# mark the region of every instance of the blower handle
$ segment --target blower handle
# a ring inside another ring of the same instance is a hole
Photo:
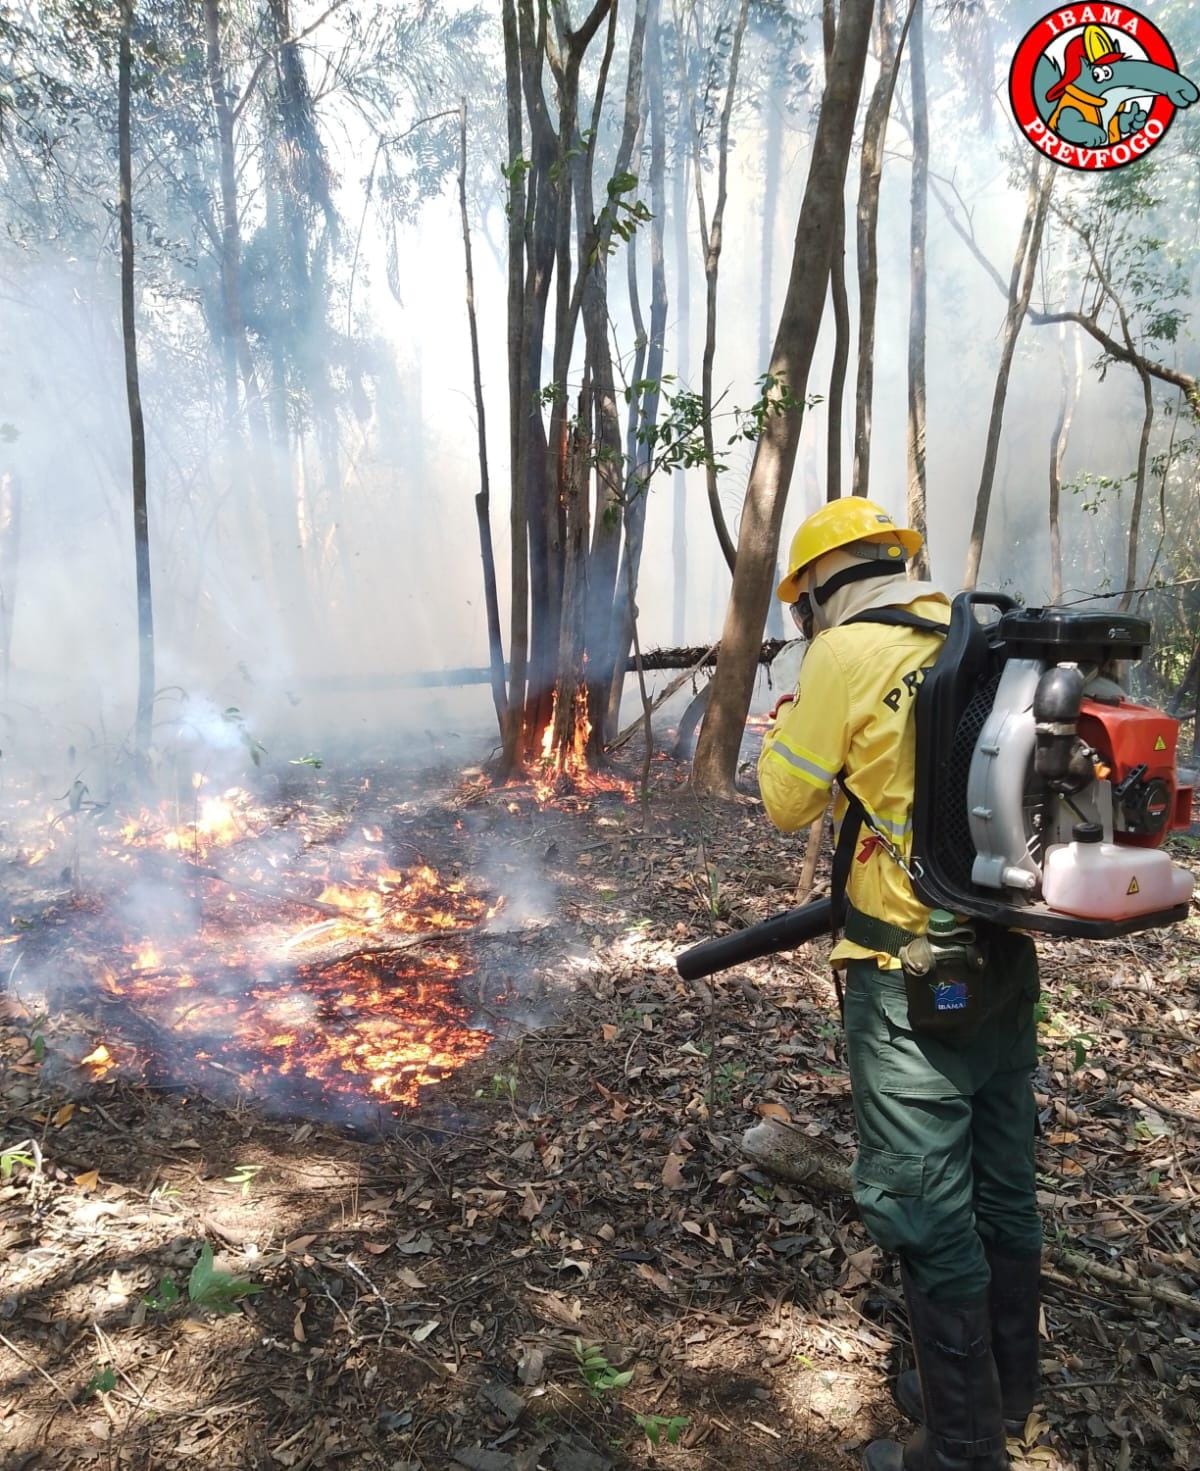
[[[831,931],[833,924],[831,899],[822,898],[784,912],[730,935],[700,943],[679,954],[675,962],[678,973],[685,980],[701,979],[744,962],[791,949]]]

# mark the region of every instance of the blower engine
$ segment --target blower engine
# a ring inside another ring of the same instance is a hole
[[[1187,917],[1193,878],[1160,850],[1168,831],[1189,825],[1193,793],[1176,771],[1177,720],[1129,698],[1123,683],[1127,663],[1141,658],[1150,641],[1150,623],[1131,615],[1020,608],[1012,598],[990,593],[964,593],[955,598],[944,647],[922,683],[916,701],[916,775],[910,867],[916,894],[928,906],[1018,929],[1066,936],[1108,938],[1177,922]],[[761,955],[787,949],[829,930],[836,919],[830,900],[821,900],[683,953],[676,962],[680,973],[691,979]],[[975,609],[994,609],[1000,616],[983,623]]]

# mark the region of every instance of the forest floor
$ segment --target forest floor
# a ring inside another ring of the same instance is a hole
[[[272,1115],[229,1067],[201,1068],[188,1084],[116,1068],[96,1082],[78,1060],[137,1008],[29,998],[10,963],[0,1005],[0,1468],[465,1468],[469,1471],[589,1471],[658,1465],[708,1471],[854,1467],[869,1438],[905,1429],[888,1388],[907,1351],[896,1267],[871,1246],[848,1198],[773,1181],[739,1153],[739,1136],[767,1110],[848,1161],[856,1143],[837,1010],[822,945],[719,976],[710,989],[683,985],[670,960],[687,943],[790,905],[801,852],[771,829],[758,805],[700,806],[676,763],[656,761],[648,826],[638,802],[603,793],[565,810],[443,771],[439,795],[414,817],[411,778],[374,773],[368,807],[389,861],[451,864],[469,886],[523,896],[505,949],[469,934],[449,942],[478,953],[471,1006],[502,1004],[523,1023],[423,1094],[417,1107],[332,1124],[278,1098]],[[1038,1180],[1048,1239],[1041,1400],[1013,1464],[1084,1471],[1200,1466],[1200,1053],[1200,921],[1106,945],[1045,943]],[[98,907],[66,886],[12,900],[14,948],[40,944],[42,974],[67,961]],[[276,811],[280,827],[321,810],[330,842],[363,821],[365,783],[324,773]],[[1199,843],[1178,839],[1175,856],[1194,862]]]

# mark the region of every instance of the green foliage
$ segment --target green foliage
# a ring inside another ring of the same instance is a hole
[[[142,1299],[152,1311],[167,1311],[180,1301],[180,1294],[173,1277],[165,1274],[159,1281],[156,1291]]]
[[[97,1393],[106,1393],[115,1390],[117,1382],[115,1372],[111,1366],[107,1366],[93,1375],[85,1388],[85,1397],[90,1397]]]
[[[595,230],[597,242],[591,256],[591,264],[596,264],[601,249],[611,256],[618,247],[616,241],[630,242],[640,225],[650,220],[653,214],[642,200],[627,201],[623,196],[637,187],[638,177],[626,171],[615,175],[609,182],[607,188],[608,199],[597,217]]]
[[[303,756],[295,758],[290,758],[289,764],[300,766],[305,766],[315,769],[321,769],[324,763],[322,758],[312,753],[308,753]]]
[[[587,1343],[576,1337],[574,1341],[574,1350],[579,1374],[590,1394],[597,1398],[627,1386],[633,1378],[633,1370],[618,1371],[612,1367],[600,1345]]]
[[[652,1445],[657,1448],[665,1435],[666,1443],[673,1446],[678,1444],[684,1431],[691,1423],[689,1416],[664,1416],[657,1414],[635,1414],[635,1421]]]
[[[506,1099],[510,1104],[515,1103],[518,1089],[518,1077],[514,1071],[493,1074],[489,1084],[490,1096],[495,1099]]]
[[[265,1291],[264,1285],[250,1282],[214,1268],[212,1246],[206,1242],[189,1276],[188,1283],[188,1297],[192,1303],[218,1313],[231,1313],[240,1299]]]
[[[266,754],[266,748],[253,735],[248,728],[244,714],[238,707],[229,706],[222,713],[222,720],[235,728],[242,743],[255,766],[260,765],[262,756]]]
[[[17,1146],[0,1152],[0,1180],[7,1181],[11,1178],[14,1170],[17,1166],[31,1171],[36,1168],[36,1159],[21,1147]]]
[[[226,1182],[236,1184],[240,1187],[243,1198],[247,1197],[258,1175],[264,1167],[259,1164],[237,1164],[233,1174],[224,1178]]]

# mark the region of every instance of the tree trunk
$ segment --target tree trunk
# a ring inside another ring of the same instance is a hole
[[[740,0],[731,44],[728,79],[718,130],[717,189],[711,222],[707,223],[703,190],[699,127],[694,114],[694,101],[688,93],[688,103],[692,113],[691,124],[694,174],[706,283],[705,337],[702,364],[702,429],[706,462],[706,483],[711,515],[722,553],[731,572],[734,568],[736,549],[728,528],[720,501],[712,422],[713,402],[713,372],[716,344],[716,320],[719,268],[723,242],[723,221],[727,195],[728,153],[730,122],[737,84],[741,51],[747,21],[749,0]],[[681,48],[680,65],[682,71],[684,60]]]
[[[1137,584],[1137,562],[1141,517],[1147,478],[1148,454],[1154,419],[1153,387],[1149,373],[1142,368],[1139,373],[1143,391],[1144,413],[1139,448],[1133,503],[1129,526],[1126,565],[1125,586],[1119,606],[1119,611],[1126,612],[1130,607]]]
[[[771,96],[767,102],[766,130],[764,148],[764,178],[759,275],[758,365],[764,370],[769,358],[772,344],[774,251],[776,218],[783,161],[783,113],[781,103]]]
[[[692,778],[697,790],[732,798],[738,752],[755,680],[757,654],[771,593],[783,511],[802,426],[802,407],[770,414],[757,444],[744,505],[733,582],[710,703],[701,732]],[[797,229],[787,291],[769,369],[803,405],[827,291],[829,265],[863,77],[873,9],[872,0],[843,0]]]
[[[490,521],[490,488],[487,453],[485,407],[482,389],[480,355],[475,303],[475,292],[466,187],[467,173],[467,104],[464,96],[460,105],[459,199],[463,232],[467,309],[470,337],[480,473],[480,488],[474,499],[479,535],[485,594],[492,692],[501,740],[505,738],[508,722],[508,709],[503,648],[494,553]]]
[[[1063,576],[1060,511],[1062,472],[1071,425],[1081,386],[1082,366],[1081,342],[1078,333],[1074,334],[1074,372],[1068,376],[1064,342],[1066,330],[1065,324],[1060,330],[1059,345],[1059,359],[1062,382],[1059,409],[1051,442],[1049,481],[1049,515],[1051,603],[1056,604],[1062,596]]]
[[[926,518],[926,369],[927,277],[925,256],[927,228],[929,143],[924,41],[924,0],[915,0],[911,18],[909,53],[912,113],[912,150],[910,246],[910,310],[908,352],[907,458],[908,464],[907,523],[921,534],[924,543],[910,565],[910,574],[921,579],[929,576]]]
[[[508,162],[508,259],[507,337],[509,390],[511,593],[510,622],[510,679],[508,695],[509,720],[504,735],[503,763],[507,773],[519,766],[524,756],[522,714],[525,705],[528,646],[528,539],[525,500],[526,473],[525,469],[527,408],[524,401],[525,374],[524,301],[526,218],[526,182],[518,162],[523,156],[522,84],[517,20],[513,0],[503,0],[503,30],[505,59]]]
[[[675,253],[679,300],[677,319],[676,375],[686,385],[690,382],[690,329],[691,307],[690,280],[690,254],[686,197],[688,163],[685,110],[680,106],[678,116],[678,157],[674,182],[673,205],[675,228]],[[675,643],[682,644],[685,638],[687,574],[688,570],[687,541],[687,473],[681,464],[675,469],[673,478],[672,591],[672,638]]]
[[[857,266],[859,291],[859,324],[855,395],[854,460],[851,493],[867,497],[870,492],[870,469],[876,313],[878,296],[878,258],[877,229],[884,146],[891,106],[904,44],[916,0],[910,0],[902,34],[897,28],[894,0],[879,0],[880,70],[865,116],[862,141],[859,190],[856,209]]]
[[[758,344],[757,360],[760,367],[769,361],[773,318],[773,287],[775,228],[780,182],[783,164],[783,109],[779,98],[768,99],[765,143],[763,208],[760,273]],[[785,637],[782,605],[772,598],[768,615],[767,630],[770,636]]]
[[[146,448],[139,379],[134,280],[135,265],[132,208],[131,110],[132,37],[134,0],[122,0],[122,22],[119,45],[118,80],[119,211],[120,226],[122,329],[131,444],[133,519],[138,641],[138,684],[135,730],[135,756],[141,775],[145,778],[151,741],[155,677],[155,658],[148,522]]]
[[[618,579],[614,620],[615,633],[613,671],[605,731],[614,732],[619,728],[619,712],[626,667],[635,634],[637,592],[649,494],[649,476],[653,455],[651,436],[657,423],[664,361],[668,302],[665,261],[665,189],[666,143],[658,0],[650,0],[647,28],[645,93],[649,108],[651,215],[650,227],[651,307],[644,376],[650,386],[641,392],[635,388],[631,409],[636,410],[638,427],[627,455],[628,476],[624,512],[625,545],[623,553],[624,575]],[[636,239],[630,242],[631,297],[636,305]]]
[[[7,701],[9,695],[12,642],[20,559],[22,497],[20,478],[13,472],[5,472],[0,475],[0,696]]]
[[[977,583],[994,479],[1009,379],[1017,341],[1032,292],[1049,198],[1054,178],[1053,166],[1048,165],[1043,176],[1039,159],[1032,164],[1025,214],[1011,273],[1004,334],[985,446],[985,453],[963,579],[964,588],[973,589]]]
[[[831,252],[830,287],[835,333],[827,408],[827,466],[826,501],[840,499],[842,492],[842,426],[844,395],[848,364],[850,327],[845,267],[845,203],[843,194],[836,214]],[[829,65],[836,36],[836,18],[833,0],[823,0],[823,37],[826,69]]]

